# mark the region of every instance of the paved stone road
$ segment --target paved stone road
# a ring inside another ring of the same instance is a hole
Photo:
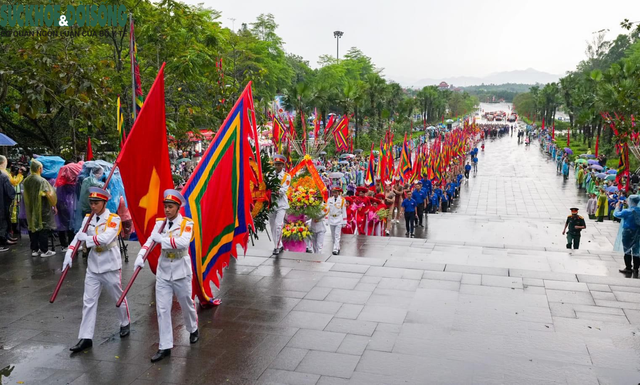
[[[80,320],[84,262],[76,262],[55,305],[47,302],[59,275],[62,255],[45,260],[30,257],[22,247],[0,256],[0,366],[1,384],[325,384],[636,384],[640,376],[640,279],[627,279],[615,270],[622,265],[619,256],[605,249],[606,231],[614,232],[615,224],[587,225],[602,235],[583,250],[570,252],[549,241],[545,232],[559,233],[565,209],[579,199],[569,185],[564,189],[533,147],[527,150],[505,140],[488,143],[478,177],[470,184],[456,213],[430,217],[429,239],[345,237],[341,256],[287,253],[272,259],[268,240],[261,239],[226,270],[220,293],[224,303],[214,310],[199,311],[201,342],[191,346],[174,302],[175,347],[171,358],[152,365],[148,360],[157,348],[153,274],[144,270],[129,297],[133,324],[130,338],[120,341],[112,302],[104,295],[99,306],[97,332],[93,350],[71,356],[67,348],[75,343]],[[528,165],[535,174],[515,183],[499,170],[488,172],[496,154],[532,161]],[[517,219],[492,197],[494,191],[503,191],[505,197],[531,196],[537,211],[516,205]],[[455,237],[437,228],[447,222],[451,228],[488,229],[482,235]],[[517,223],[521,223],[538,239],[515,238]],[[505,240],[492,233],[492,226],[510,230]],[[540,231],[540,215],[557,229]],[[122,272],[126,283],[133,267],[130,262]]]

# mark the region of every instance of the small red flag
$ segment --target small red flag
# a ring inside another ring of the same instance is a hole
[[[91,138],[89,136],[88,139],[87,146],[86,161],[91,161],[93,158],[93,154],[91,142]]]

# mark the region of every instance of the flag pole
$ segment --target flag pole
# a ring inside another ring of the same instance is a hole
[[[70,266],[67,266],[62,272],[57,285],[50,299],[50,303],[54,302],[67,275],[69,270]],[[114,163],[112,168],[104,184],[105,188],[107,187],[117,167],[117,163]],[[82,242],[78,240],[74,246],[74,248],[71,257],[72,262],[75,257]],[[85,234],[89,226],[94,215],[93,211],[89,217],[84,226],[82,230]]]
[[[134,42],[132,34],[133,30],[133,23],[132,12],[129,16],[130,22],[130,55],[131,67],[132,89],[132,108],[133,120],[135,121],[137,117],[136,108],[136,93],[135,80],[134,57]]]
[[[116,304],[116,307],[120,307],[126,296],[128,292],[132,286],[138,275],[142,269],[142,267],[137,267],[134,272],[129,282],[126,287],[123,291],[121,295]],[[147,259],[152,250],[159,244],[152,241],[150,246],[145,252],[143,256],[143,262],[146,262]],[[158,232],[162,233],[167,222],[166,217]]]

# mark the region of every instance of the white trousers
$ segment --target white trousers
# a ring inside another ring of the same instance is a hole
[[[340,251],[340,245],[341,235],[342,225],[331,225],[329,226],[331,231],[333,242],[333,251],[337,252]]]
[[[160,339],[159,346],[161,350],[173,348],[173,332],[171,316],[173,297],[175,295],[181,308],[186,329],[190,333],[195,332],[198,328],[197,314],[195,308],[195,304],[192,298],[192,283],[191,274],[185,278],[179,279],[174,281],[166,280],[156,276],[156,306]]]
[[[326,230],[324,231],[313,232],[311,238],[310,236],[310,240],[313,252],[317,254],[321,254],[322,252]]]
[[[114,302],[117,302],[123,291],[121,285],[121,270],[102,273],[93,273],[87,269],[85,279],[83,301],[83,311],[82,320],[79,333],[79,339],[93,339],[94,334],[98,302],[103,286]],[[126,297],[121,306],[116,310],[121,327],[130,324],[130,317],[128,305]]]
[[[275,249],[282,247],[282,233],[286,211],[287,210],[276,210],[269,215],[270,227]]]

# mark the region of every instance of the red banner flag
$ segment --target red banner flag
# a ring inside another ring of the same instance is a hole
[[[91,139],[92,138],[88,137],[87,146],[86,161],[91,161],[93,158],[93,153],[92,148]]]
[[[599,135],[598,135],[596,140],[595,147],[595,156],[598,157],[599,145]]]
[[[555,121],[552,126],[552,140],[555,140]]]
[[[567,134],[567,147],[571,146],[570,145],[570,127],[568,127]]]
[[[173,188],[173,182],[169,157],[166,132],[163,64],[150,90],[139,114],[116,161],[118,165],[125,189],[128,205],[140,244],[144,244],[154,228],[157,217],[163,216],[164,210],[162,195],[165,189]],[[157,265],[160,248],[155,248],[154,252],[150,253],[148,259],[151,270],[155,273]]]

